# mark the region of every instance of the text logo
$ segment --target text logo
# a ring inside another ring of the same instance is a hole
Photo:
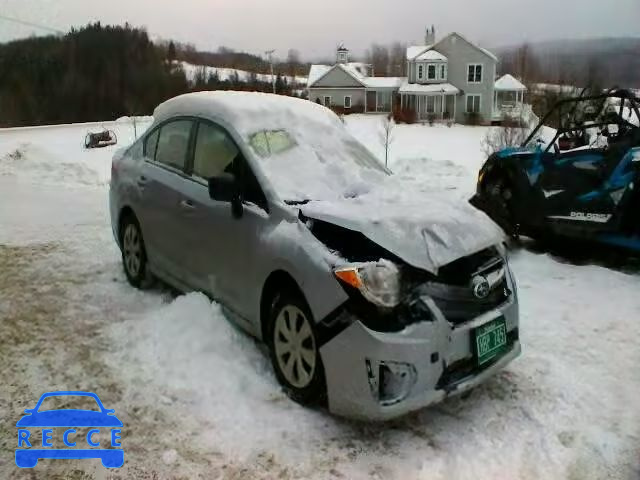
[[[105,408],[96,393],[76,391],[48,392],[42,395],[34,408],[25,410],[26,415],[17,422],[18,432],[18,447],[15,452],[15,461],[17,466],[23,468],[34,468],[40,459],[76,459],[99,458],[105,468],[120,468],[124,462],[124,454],[120,442],[122,422],[114,415],[114,410]],[[75,403],[82,403],[82,408],[68,408]],[[58,404],[59,408],[47,408],[54,403]],[[111,448],[103,448],[106,444]]]

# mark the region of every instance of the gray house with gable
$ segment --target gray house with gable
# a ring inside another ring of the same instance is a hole
[[[414,110],[419,120],[452,120],[459,123],[465,123],[472,119],[486,124],[503,118],[495,91],[497,57],[489,51],[474,44],[455,31],[436,42],[434,27],[426,32],[424,45],[409,46],[406,51],[407,77],[374,77],[369,64],[349,62],[348,51],[343,45],[338,48],[335,66],[311,65],[307,84],[309,99],[329,107],[358,112],[390,112],[394,104]],[[521,92],[517,98],[522,99]]]

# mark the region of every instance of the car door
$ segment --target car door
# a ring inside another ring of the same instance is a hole
[[[251,282],[255,278],[253,257],[259,249],[260,230],[266,225],[268,217],[266,199],[250,170],[239,147],[226,130],[217,124],[204,120],[198,122],[194,142],[190,184],[183,190],[181,202],[185,207],[182,212],[182,225],[187,237],[183,249],[185,255],[184,262],[193,274],[199,288],[207,292],[246,319],[250,311],[246,296],[247,289],[258,288]],[[241,217],[234,216],[229,202],[214,200],[209,196],[208,179],[224,173],[231,173],[235,175],[240,193],[244,198]]]
[[[181,233],[179,229],[180,207],[181,197],[179,193],[184,182],[190,144],[194,122],[190,119],[169,120],[150,133],[145,141],[145,159],[140,176],[137,181],[141,195],[139,218],[143,232],[147,253],[153,266],[182,283],[186,281],[181,262]]]

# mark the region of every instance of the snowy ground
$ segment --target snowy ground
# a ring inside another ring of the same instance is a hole
[[[217,306],[199,294],[179,296],[161,287],[142,293],[127,285],[110,229],[106,186],[113,147],[85,152],[81,146],[85,133],[97,126],[73,126],[0,131],[0,478],[183,478],[242,479],[262,478],[539,479],[631,479],[640,477],[640,348],[640,272],[632,267],[614,268],[599,260],[577,261],[548,254],[535,247],[512,251],[512,263],[520,286],[522,357],[466,399],[455,399],[387,424],[361,424],[335,418],[323,411],[300,408],[281,393],[261,347],[227,323]],[[125,467],[108,472],[96,461],[41,461],[34,471],[18,471],[13,461],[17,419],[44,391],[85,390],[96,392],[108,408],[113,408],[124,424]],[[435,189],[453,189],[465,198],[471,194],[483,156],[479,146],[486,128],[454,126],[397,126],[389,164],[397,174],[421,178]],[[383,159],[377,132],[381,116],[347,117],[347,127]],[[133,128],[126,123],[104,125],[116,130],[122,146],[133,138]]]

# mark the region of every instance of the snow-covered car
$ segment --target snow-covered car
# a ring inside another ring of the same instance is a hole
[[[235,322],[268,345],[275,374],[288,395],[302,403],[326,401],[331,412],[368,419],[389,419],[474,387],[507,365],[520,351],[516,286],[500,244],[504,233],[486,215],[465,202],[425,192],[420,184],[393,177],[345,128],[334,112],[312,102],[268,94],[241,92],[204,92],[180,96],[163,103],[154,111],[154,122],[143,137],[113,159],[110,199],[113,232],[120,247],[126,276],[133,286],[145,286],[154,275],[183,291],[201,290],[221,303]]]

